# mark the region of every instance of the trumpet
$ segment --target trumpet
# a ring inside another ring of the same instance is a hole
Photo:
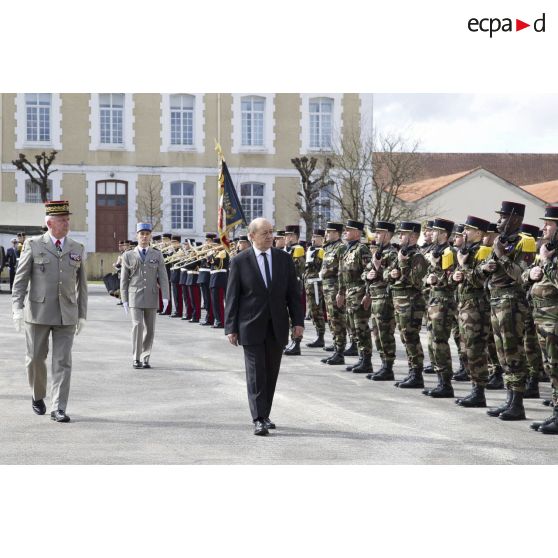
[[[164,258],[164,263],[166,264],[173,263],[178,260],[182,258],[185,254],[182,248],[181,247],[178,251]]]
[[[199,248],[192,247],[177,258],[171,262],[167,262],[176,264],[170,269],[173,270],[180,269],[186,266],[195,262],[208,258],[215,249],[215,245],[207,245]]]

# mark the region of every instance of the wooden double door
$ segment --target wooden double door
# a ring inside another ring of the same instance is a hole
[[[119,180],[105,180],[96,182],[96,252],[118,252],[118,241],[127,239],[128,231],[128,182]]]

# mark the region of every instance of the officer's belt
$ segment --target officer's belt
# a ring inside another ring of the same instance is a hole
[[[219,273],[225,273],[229,270],[225,269],[221,269],[217,270],[212,270],[211,269],[210,274]]]
[[[392,297],[396,298],[399,297],[406,297],[411,296],[422,295],[422,294],[421,290],[413,288],[409,288],[403,289],[391,288]]]
[[[199,274],[199,271],[189,270],[186,272],[189,274]]]
[[[553,307],[558,307],[558,298],[537,298],[533,297],[531,301],[531,305],[536,309],[540,308]]]
[[[199,272],[209,272],[212,271],[208,268],[201,268],[200,267]]]
[[[497,298],[501,296],[510,295],[517,295],[524,298],[525,296],[524,292],[520,288],[516,286],[511,286],[509,287],[505,287],[493,288],[489,290],[490,294],[490,298]]]
[[[318,277],[319,278],[310,278],[306,279],[306,284],[310,284],[322,282],[322,279]]]
[[[486,297],[484,289],[478,289],[480,290],[473,291],[469,291],[469,292],[458,295],[458,298],[459,302],[464,302],[473,299],[480,299],[478,300],[486,299]]]

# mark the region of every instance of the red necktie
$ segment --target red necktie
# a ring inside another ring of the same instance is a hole
[[[57,239],[55,245],[57,250],[60,251],[61,251],[61,241]]]

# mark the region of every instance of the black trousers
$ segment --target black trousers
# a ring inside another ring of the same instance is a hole
[[[243,345],[245,361],[248,399],[253,421],[270,417],[272,404],[279,372],[284,347],[277,340],[273,331],[272,322],[269,320],[266,338],[263,343],[255,345]]]

